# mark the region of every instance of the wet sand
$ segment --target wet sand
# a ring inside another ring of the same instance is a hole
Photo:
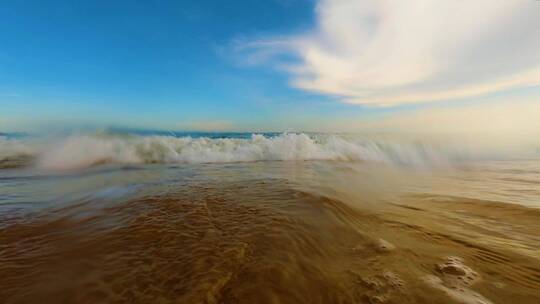
[[[61,179],[53,183],[91,184],[92,174],[100,183],[107,177],[110,183],[117,183],[116,174],[125,182],[130,174],[139,179],[158,181],[151,186],[142,187],[142,195],[124,199],[115,196],[105,202],[100,198],[73,200],[67,204],[29,211],[27,206],[16,204],[0,213],[0,303],[468,303],[540,303],[540,210],[513,204],[429,193],[402,192],[376,197],[381,180],[372,174],[363,185],[351,176],[366,177],[346,164],[307,164],[259,163],[185,168],[177,182],[164,178],[162,167],[150,172],[138,170],[118,171],[109,169]],[[340,174],[348,183],[334,176],[335,185],[329,182],[327,169]],[[388,183],[397,176],[384,173],[384,180]],[[354,185],[355,194],[345,195],[349,185]],[[39,180],[31,180],[29,185],[34,189]],[[366,170],[381,172],[386,169],[377,167]],[[387,189],[397,188],[389,183]]]

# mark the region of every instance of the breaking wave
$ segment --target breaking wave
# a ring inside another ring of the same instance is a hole
[[[23,155],[35,158],[35,165],[42,168],[59,169],[82,168],[105,163],[129,164],[164,163],[222,163],[235,162],[324,160],[381,162],[393,164],[419,165],[447,163],[460,157],[456,151],[449,151],[421,143],[398,143],[387,141],[378,141],[350,136],[322,134],[286,133],[273,135],[254,134],[246,138],[218,138],[181,136],[154,136],[97,134],[75,135],[53,139],[14,139],[0,138],[0,160]]]

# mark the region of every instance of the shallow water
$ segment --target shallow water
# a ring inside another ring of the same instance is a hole
[[[540,299],[540,209],[537,201],[539,162],[486,162],[464,168],[417,169],[361,162],[317,161],[266,161],[262,162],[166,165],[104,165],[76,171],[54,172],[31,168],[0,169],[0,303],[108,303],[112,302],[217,303],[485,303],[537,303]],[[468,271],[460,277],[461,270],[443,266],[449,257],[459,257],[459,267]]]

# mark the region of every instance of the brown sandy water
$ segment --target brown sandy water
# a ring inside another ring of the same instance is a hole
[[[540,211],[534,202],[540,187],[538,163],[490,163],[464,169],[418,170],[360,163],[314,162],[266,162],[180,166],[148,165],[133,167],[103,166],[84,171],[53,174],[27,169],[3,169],[0,182],[0,303],[510,303],[540,303]]]

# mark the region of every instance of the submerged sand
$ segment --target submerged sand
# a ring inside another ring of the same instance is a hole
[[[300,179],[264,178],[232,179],[217,175],[217,179],[161,183],[158,191],[125,201],[103,204],[90,201],[29,213],[2,213],[0,232],[0,303],[466,303],[540,303],[540,210],[513,204],[428,193],[402,194],[380,202],[375,206],[350,203],[341,195],[323,195],[296,184]]]

